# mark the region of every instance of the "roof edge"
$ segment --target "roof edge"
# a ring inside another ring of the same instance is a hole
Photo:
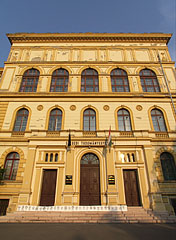
[[[93,42],[110,42],[108,41],[115,42],[149,42],[153,41],[154,42],[163,42],[167,44],[172,36],[172,34],[170,33],[91,33],[87,32],[89,33],[8,33],[6,34],[11,44],[21,42],[44,42],[42,41],[49,42],[67,42],[72,41],[77,42],[75,41],[82,42],[90,41]]]

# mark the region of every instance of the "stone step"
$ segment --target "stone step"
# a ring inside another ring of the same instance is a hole
[[[0,216],[0,222],[12,222],[31,223],[29,222],[36,223],[44,223],[48,222],[49,223],[53,222],[62,223],[176,223],[176,216],[170,216],[165,212],[160,214],[147,209],[147,210],[141,207],[128,207],[127,211],[99,211],[84,211],[86,212],[80,211],[65,211],[67,212],[61,211],[25,211],[27,212],[21,211],[13,213],[9,213],[5,216]]]

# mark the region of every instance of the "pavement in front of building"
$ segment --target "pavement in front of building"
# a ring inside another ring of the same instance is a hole
[[[0,239],[9,240],[13,239],[14,240],[42,240],[46,239],[51,240],[59,239],[64,240],[114,240],[139,240],[165,240],[167,239],[172,240],[176,240],[176,224],[75,224],[43,223],[26,223],[20,224],[2,223],[0,226]]]

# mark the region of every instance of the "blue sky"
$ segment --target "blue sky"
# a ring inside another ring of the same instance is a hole
[[[2,67],[8,56],[10,48],[10,44],[6,36],[6,33],[24,32],[34,32],[38,33],[47,32],[60,32],[64,33],[69,32],[108,32],[117,33],[121,32],[126,33],[130,32],[134,33],[155,32],[173,33],[173,36],[169,44],[169,50],[173,61],[176,61],[176,0],[63,0],[65,1],[57,0],[2,0],[0,6],[0,67]]]

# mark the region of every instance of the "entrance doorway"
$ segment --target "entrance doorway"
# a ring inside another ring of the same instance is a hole
[[[139,189],[138,179],[137,170],[133,170],[131,169],[129,170],[123,170],[124,181],[125,191],[126,202],[127,206],[140,206],[141,204],[140,198]]]
[[[9,203],[9,199],[0,199],[0,216],[6,215],[6,211],[8,207]]]
[[[171,199],[171,203],[174,210],[176,216],[176,199]]]
[[[101,205],[100,183],[100,168],[99,161],[98,157],[94,154],[93,153],[90,153],[86,154],[82,157],[80,165],[80,205],[86,206],[97,205]]]
[[[57,170],[43,170],[43,177],[42,188],[41,193],[40,206],[53,206],[55,201],[55,194],[56,186]]]

